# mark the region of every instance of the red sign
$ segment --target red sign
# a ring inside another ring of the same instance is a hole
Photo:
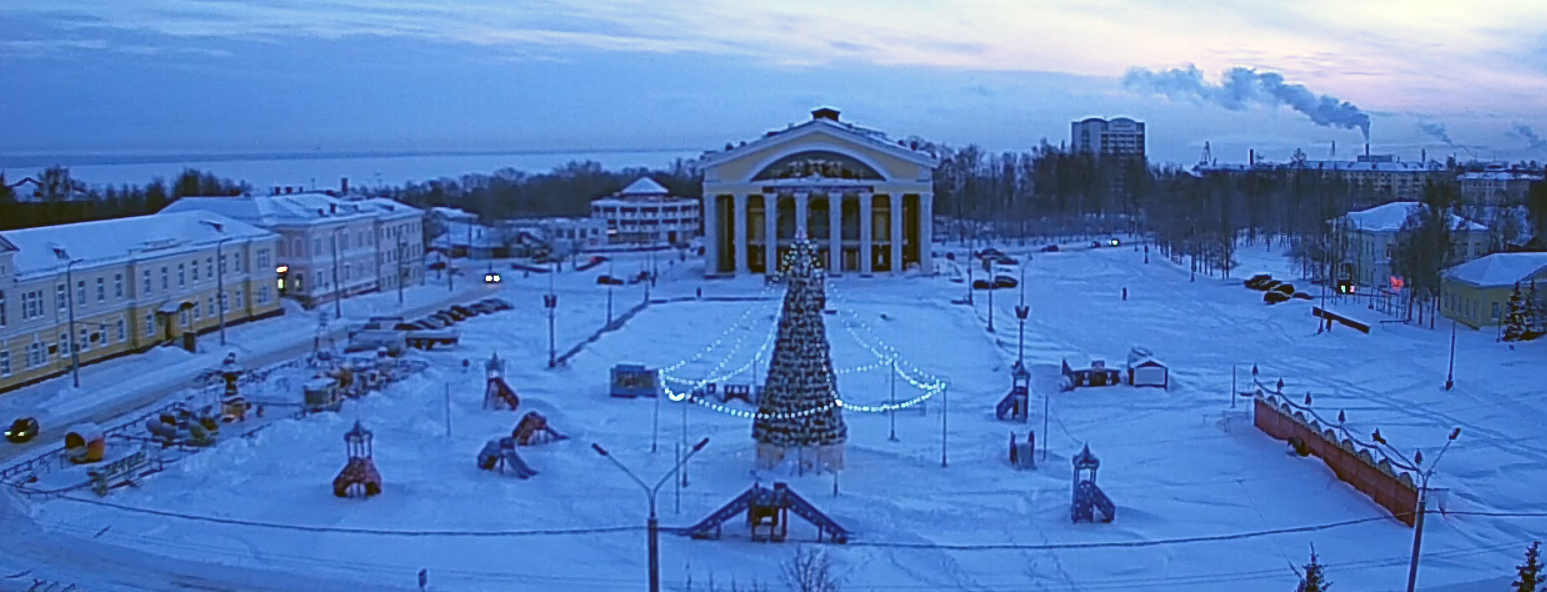
[[[1405,283],[1404,279],[1396,276],[1392,276],[1389,280],[1391,286],[1393,290],[1400,290],[1404,287]]]

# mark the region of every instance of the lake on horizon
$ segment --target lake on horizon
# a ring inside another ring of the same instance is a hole
[[[611,170],[633,167],[663,168],[678,158],[697,158],[700,152],[643,151],[639,152],[605,152],[411,155],[401,156],[352,156],[304,158],[275,158],[215,159],[204,161],[131,162],[111,164],[71,164],[69,158],[61,158],[58,163],[69,168],[73,177],[94,186],[127,184],[142,185],[159,176],[171,183],[185,168],[194,168],[222,177],[249,183],[257,190],[278,186],[300,186],[319,189],[335,189],[346,176],[354,186],[398,185],[444,177],[456,178],[469,173],[491,174],[498,169],[509,167],[529,173],[544,173],[570,161],[594,160]],[[0,162],[0,170],[10,182],[35,174],[44,167],[8,167]]]

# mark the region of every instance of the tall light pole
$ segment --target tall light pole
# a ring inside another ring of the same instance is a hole
[[[1025,303],[1025,285],[1024,274],[1025,270],[1023,266],[1020,272],[1020,295],[1019,302],[1015,308],[1015,313],[1017,317],[1019,326],[1018,352],[1017,367],[1024,368],[1024,331],[1025,323],[1029,314],[1029,307]]]
[[[1419,492],[1417,512],[1415,517],[1413,545],[1406,588],[1407,592],[1415,591],[1423,530],[1425,521],[1428,487],[1428,483],[1434,472],[1438,463],[1454,441],[1459,437],[1460,427],[1452,429],[1445,444],[1426,470],[1422,470],[1423,458],[1421,452],[1414,452],[1411,466],[1399,461],[1392,464],[1419,474]],[[1377,428],[1371,437],[1395,454],[1398,460],[1403,456],[1383,438]]]
[[[693,446],[676,464],[673,468],[662,476],[653,486],[649,485],[597,443],[590,445],[597,453],[610,461],[640,486],[647,494],[649,511],[647,523],[648,551],[648,583],[650,592],[660,592],[659,539],[659,524],[657,514],[656,497],[660,488],[695,455],[705,447],[710,440],[706,437]]]
[[[613,280],[615,277],[615,258],[608,258],[609,268],[607,286],[607,326],[611,327],[613,320]]]
[[[56,249],[56,254],[68,260],[66,264],[66,295],[68,302],[69,339],[67,343],[70,349],[73,384],[75,388],[80,388],[79,373],[80,362],[78,353],[79,347],[75,315],[75,302],[77,295],[73,280],[73,265],[84,261],[84,259],[69,259],[68,253],[62,249]]]
[[[1456,322],[1452,318],[1452,333],[1450,342],[1449,359],[1447,377],[1444,388],[1448,391],[1452,389],[1454,384],[1453,375],[1455,355],[1456,331]]]
[[[233,237],[224,236],[217,243],[217,250],[216,257],[219,262],[217,270],[218,316],[220,341],[222,347],[227,346],[225,326],[226,293],[224,289],[223,278],[225,267],[225,260],[223,256],[223,244]],[[200,221],[223,235],[225,231],[223,224],[211,221]]]
[[[342,229],[335,229],[331,238],[333,256],[332,275],[334,288],[335,318],[342,319],[341,306],[341,286],[339,278],[339,239]]]
[[[995,332],[994,325],[994,314],[993,295],[997,288],[997,284],[991,275],[987,291],[988,293],[988,320],[987,331],[991,333]]]
[[[544,305],[548,312],[549,335],[550,340],[548,368],[552,368],[556,366],[556,343],[555,316],[557,301],[557,296],[554,292],[554,275],[558,272],[558,267],[556,264],[553,269],[549,271],[549,293],[544,296]]]
[[[404,284],[406,280],[404,270],[404,258],[406,251],[406,241],[400,234],[398,238],[397,256],[397,277],[398,301],[401,306],[404,302]]]

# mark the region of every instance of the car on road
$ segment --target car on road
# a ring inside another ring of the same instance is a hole
[[[1041,248],[1040,251],[1046,253],[1057,252],[1061,251],[1059,245],[1054,244],[1052,245],[1048,245]]]
[[[39,424],[35,417],[21,417],[14,420],[5,432],[6,439],[14,443],[24,443],[34,438],[39,433]]]
[[[498,272],[490,271],[485,274],[483,281],[487,284],[499,284],[502,280],[501,276]]]
[[[994,284],[985,279],[977,279],[973,281],[972,286],[974,290],[988,290],[993,288]]]
[[[600,285],[624,285],[625,282],[621,279],[605,274],[598,276],[596,284]]]
[[[994,284],[996,288],[1001,289],[1014,288],[1018,286],[1018,279],[1009,275],[999,275],[994,278]]]

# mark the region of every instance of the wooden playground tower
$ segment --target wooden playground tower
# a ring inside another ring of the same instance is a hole
[[[377,495],[382,491],[382,481],[373,461],[372,433],[357,420],[352,429],[344,435],[348,457],[346,465],[333,482],[335,497],[353,497],[357,494],[367,498]]]

